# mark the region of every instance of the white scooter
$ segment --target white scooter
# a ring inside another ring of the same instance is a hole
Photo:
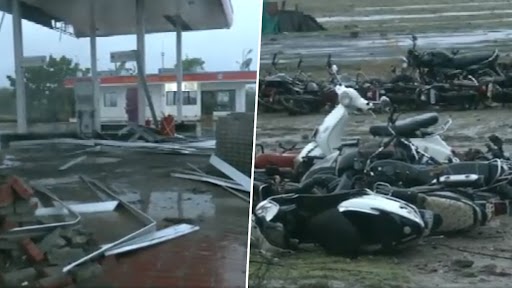
[[[315,167],[334,167],[335,160],[339,153],[337,149],[349,140],[348,146],[357,146],[358,140],[344,138],[345,134],[345,128],[349,115],[348,111],[353,110],[367,112],[373,109],[373,104],[363,98],[355,89],[346,87],[340,82],[335,88],[339,96],[339,103],[335,109],[323,120],[322,124],[315,129],[312,138],[314,140],[304,147],[294,161],[294,166],[297,167],[308,158],[317,159],[322,159],[320,163],[315,164]],[[434,133],[424,133],[420,136],[415,135],[419,130],[428,128],[436,124],[439,119],[438,115],[433,112],[399,121],[395,125],[395,130],[399,133],[403,133],[406,138],[421,151],[431,156],[439,162],[444,163],[451,163],[460,161],[452,154],[452,148],[444,142],[440,136],[451,124],[451,118],[444,124],[440,130]],[[390,137],[392,136],[386,124],[370,126],[370,133],[375,137]],[[387,97],[381,97],[381,105],[385,106],[391,104]],[[330,70],[336,76],[338,69],[336,65],[331,64]],[[302,179],[309,179],[307,172]]]

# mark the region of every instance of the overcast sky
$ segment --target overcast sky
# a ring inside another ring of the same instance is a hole
[[[259,25],[261,18],[259,12],[261,8],[261,0],[232,0],[234,12],[234,22],[232,28],[228,30],[216,30],[201,32],[191,32],[183,33],[183,57],[202,57],[206,63],[205,68],[210,71],[237,70],[239,66],[236,62],[241,60],[243,49],[253,49],[251,70],[256,69],[257,50],[260,30]],[[45,55],[52,54],[56,56],[65,55],[78,61],[84,67],[90,67],[90,61],[89,38],[79,39],[64,35],[59,41],[60,36],[57,32],[23,20],[24,56]],[[163,47],[165,54],[165,67],[173,67],[175,63],[175,33],[160,33],[146,36],[147,73],[155,73],[161,66],[161,53]],[[12,33],[12,18],[7,14],[0,31],[0,54],[3,58],[0,62],[0,86],[8,86],[6,75],[14,75],[14,63]],[[99,71],[114,67],[110,62],[110,52],[136,49],[136,39],[135,35],[105,38],[98,38],[98,59]]]

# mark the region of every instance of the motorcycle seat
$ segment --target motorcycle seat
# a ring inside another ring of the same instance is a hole
[[[439,115],[436,113],[426,113],[421,115],[413,117],[398,121],[391,127],[395,132],[399,136],[412,138],[419,130],[428,128],[438,123],[439,119]],[[377,137],[391,137],[392,135],[388,128],[387,124],[379,124],[377,125],[370,126],[369,131],[372,136]]]
[[[452,66],[457,69],[466,69],[472,66],[478,65],[494,61],[498,59],[499,55],[498,49],[491,52],[487,52],[469,53],[458,55],[452,57]]]

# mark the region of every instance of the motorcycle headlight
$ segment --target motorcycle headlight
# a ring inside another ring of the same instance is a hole
[[[259,203],[255,209],[255,213],[258,217],[262,217],[266,219],[266,221],[269,221],[274,218],[277,214],[279,210],[279,205],[276,203],[270,200],[266,200],[260,203]]]

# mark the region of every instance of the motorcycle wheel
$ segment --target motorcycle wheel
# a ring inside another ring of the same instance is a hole
[[[358,231],[346,217],[335,208],[333,208],[320,213],[312,218],[309,224],[308,230],[311,234],[313,239],[318,245],[324,249],[327,254],[341,256],[353,259],[358,257],[361,242],[361,237]]]

